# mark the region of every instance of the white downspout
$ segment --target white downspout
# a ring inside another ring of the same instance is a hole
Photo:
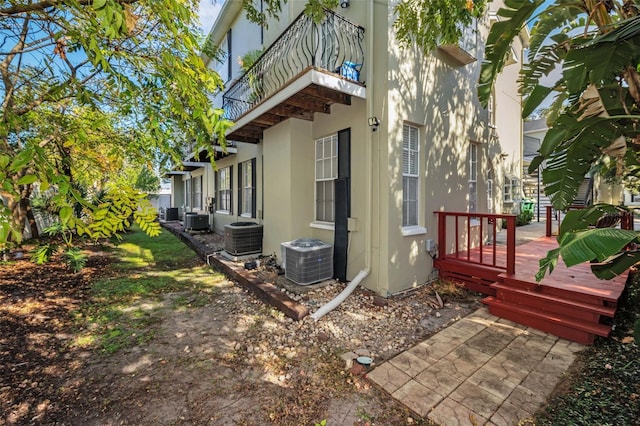
[[[370,129],[370,139],[365,148],[365,163],[367,166],[366,181],[367,189],[366,194],[365,225],[365,265],[364,269],[360,271],[344,290],[333,299],[321,307],[310,316],[315,320],[318,320],[341,304],[357,287],[369,274],[371,269],[372,224],[373,190],[372,185],[373,177],[372,150],[374,140],[373,133]],[[367,40],[367,71],[370,77],[368,80],[372,82],[373,59],[374,45],[373,41],[374,15],[373,10],[374,4],[374,0],[370,0],[367,12],[367,19],[368,25],[367,30],[369,33]],[[373,90],[374,84],[370,84],[367,88],[366,103],[367,117],[373,117]]]

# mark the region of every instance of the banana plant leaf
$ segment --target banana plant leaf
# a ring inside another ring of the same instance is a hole
[[[485,108],[487,106],[491,95],[496,78],[505,65],[507,56],[510,51],[512,42],[524,27],[535,11],[543,2],[543,0],[504,0],[505,7],[500,9],[496,15],[506,19],[493,24],[487,38],[485,54],[485,59],[482,64],[477,92],[481,103]]]
[[[626,251],[619,254],[608,259],[604,262],[596,263],[591,263],[591,269],[594,275],[600,279],[607,280],[613,279],[617,276],[622,274],[640,261],[640,252],[636,250],[632,251]]]
[[[577,210],[571,210],[567,212],[560,227],[559,238],[561,238],[566,233],[579,231],[588,229],[591,226],[595,226],[599,219],[606,214],[622,214],[628,210],[623,207],[606,204],[596,204],[585,208]]]
[[[598,228],[574,232],[567,232],[558,238],[559,247],[548,252],[546,256],[539,261],[540,268],[536,276],[536,281],[541,281],[547,272],[551,274],[560,256],[567,267],[587,262],[597,261],[603,265],[606,260],[618,255],[624,247],[633,242],[638,242],[638,234],[634,231],[611,228]],[[614,271],[606,271],[607,267],[602,266],[600,270],[602,276],[611,275]]]

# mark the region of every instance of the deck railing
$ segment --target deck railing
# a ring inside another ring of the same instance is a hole
[[[308,68],[315,67],[339,74],[351,80],[358,81],[364,61],[364,28],[329,10],[325,10],[325,16],[321,22],[317,23],[304,13],[297,17],[285,31],[260,57],[223,95],[223,108],[227,119],[236,120],[252,108],[279,90]]]
[[[503,270],[512,275],[515,271],[515,238],[516,216],[509,214],[470,213],[456,212],[449,212],[437,211],[438,221],[438,259],[446,260],[451,259]],[[498,223],[503,221],[506,225],[506,251],[505,258],[499,258],[496,248],[496,239],[498,231]]]
[[[546,206],[546,236],[549,237],[559,234],[562,220],[566,212],[563,212],[559,210],[554,210],[552,206]],[[619,225],[621,229],[630,230],[634,230],[633,212],[629,211],[620,211]],[[574,210],[584,209],[586,206],[578,205],[568,206],[567,211]],[[610,225],[605,224],[601,226],[597,225],[595,227],[606,227]],[[557,225],[554,232],[553,227],[554,221]]]

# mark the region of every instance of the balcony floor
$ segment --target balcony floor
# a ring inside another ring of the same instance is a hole
[[[312,122],[316,113],[331,114],[331,105],[336,104],[351,105],[352,96],[366,98],[366,93],[364,84],[321,69],[310,67],[271,96],[250,109],[236,120],[236,124],[227,134],[227,140],[254,143],[259,143],[265,130],[277,124],[290,118],[296,118]]]

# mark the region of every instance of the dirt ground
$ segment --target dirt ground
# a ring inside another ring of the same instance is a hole
[[[443,308],[433,310],[433,293],[428,289],[416,291],[409,297],[391,299],[387,306],[377,306],[371,294],[357,289],[344,305],[317,323],[310,318],[296,323],[259,301],[231,281],[226,281],[203,301],[202,295],[187,293],[164,294],[161,298],[139,300],[137,308],[149,311],[151,338],[111,355],[80,348],[73,344],[79,332],[72,315],[90,298],[88,284],[102,273],[110,259],[97,251],[91,255],[87,268],[78,274],[71,273],[59,264],[38,265],[22,260],[0,265],[0,425],[45,424],[110,425],[122,424],[153,425],[201,424],[222,425],[314,425],[325,420],[327,425],[371,425],[424,424],[420,419],[367,381],[365,371],[356,367],[348,369],[342,355],[347,351],[363,351],[379,362],[414,344],[443,326],[477,307],[477,297],[447,302]],[[305,295],[306,302],[318,305],[333,297],[343,287],[336,283]]]

